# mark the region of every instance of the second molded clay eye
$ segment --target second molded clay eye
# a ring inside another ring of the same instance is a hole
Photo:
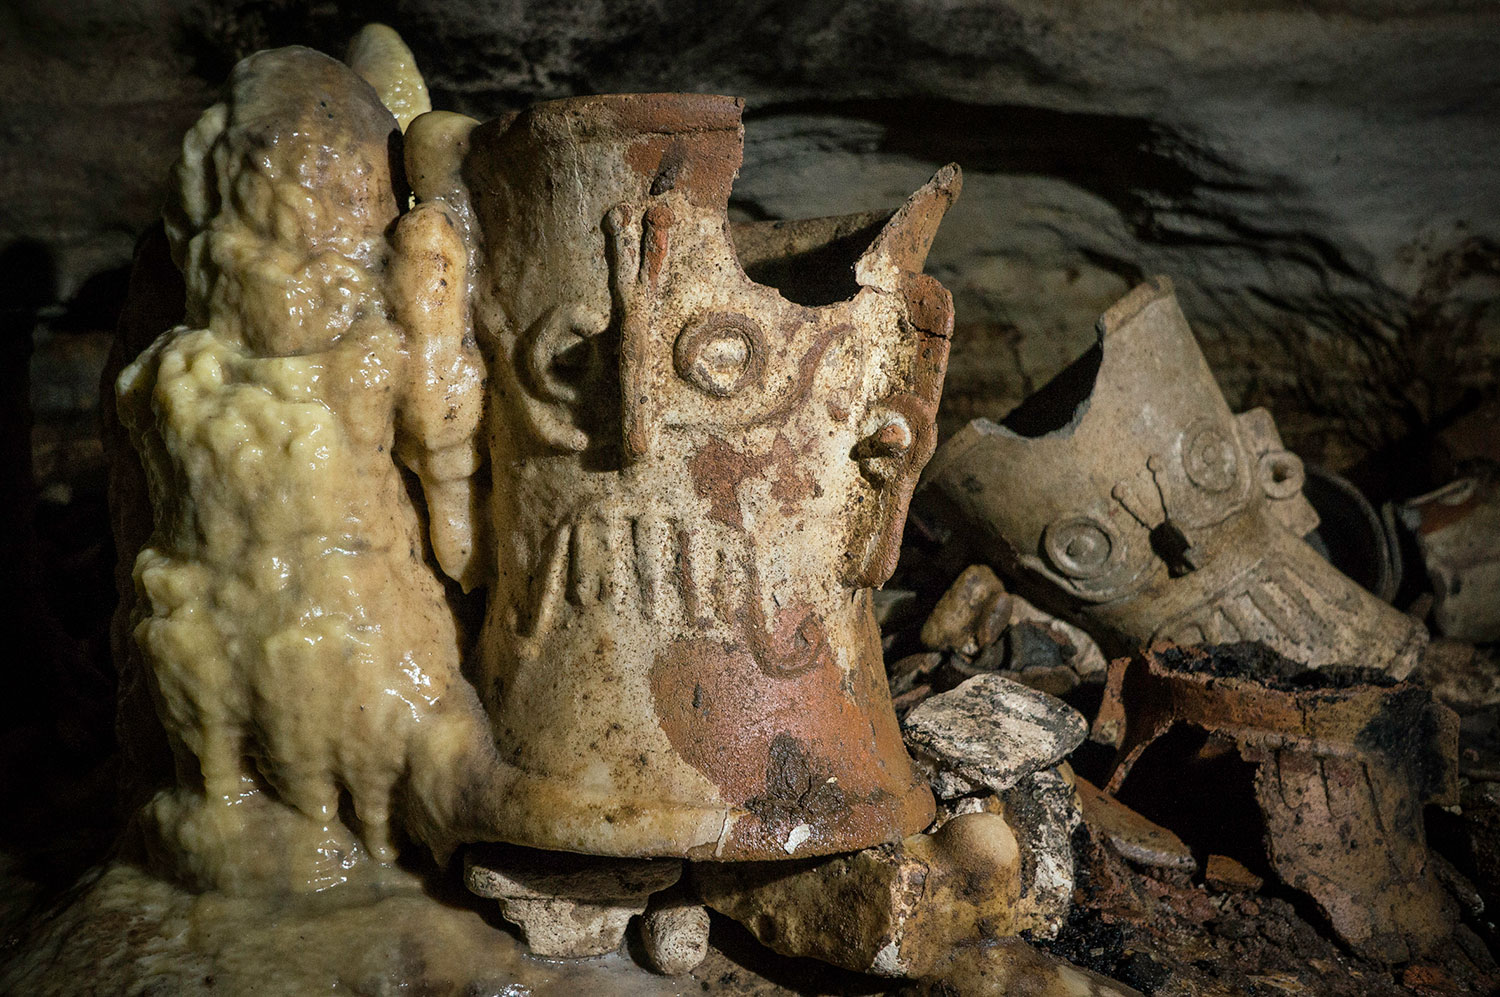
[[[1074,578],[1092,578],[1103,574],[1111,567],[1113,556],[1118,545],[1112,531],[1103,521],[1083,516],[1073,516],[1054,522],[1045,529],[1043,543],[1046,556],[1061,573]]]
[[[746,316],[730,313],[714,313],[695,321],[686,327],[677,338],[674,349],[674,366],[680,377],[700,390],[715,397],[729,397],[746,385],[758,380],[764,356],[763,339],[758,325]]]

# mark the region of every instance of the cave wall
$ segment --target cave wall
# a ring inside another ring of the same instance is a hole
[[[744,0],[698,5],[645,0],[547,0],[540,2],[404,0],[380,15],[406,36],[431,84],[435,105],[484,118],[535,100],[589,92],[678,89],[746,96],[747,153],[733,203],[737,218],[795,217],[893,206],[944,162],[957,159],[967,171],[966,194],[943,228],[930,267],[955,293],[960,316],[942,421],[947,432],[976,414],[1000,415],[1090,343],[1095,316],[1145,274],[1169,273],[1233,405],[1270,404],[1291,444],[1339,467],[1448,415],[1493,383],[1500,346],[1500,158],[1500,8],[1486,3],[1353,0],[1330,2],[1167,0],[1141,4],[976,0]],[[177,142],[239,57],[261,47],[302,41],[336,54],[371,9],[319,0],[13,0],[0,11],[0,181],[0,252],[9,312],[8,357],[30,365],[38,478],[64,489],[98,457],[89,435],[93,384],[135,236],[156,214]]]

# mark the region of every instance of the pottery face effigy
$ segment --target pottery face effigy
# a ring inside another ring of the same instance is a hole
[[[740,101],[691,95],[628,95],[558,101],[472,130],[461,169],[476,232],[474,325],[489,366],[490,533],[498,556],[480,648],[480,689],[501,756],[516,769],[492,819],[508,841],[602,854],[761,859],[842,851],[902,836],[931,820],[931,795],[911,771],[890,706],[867,589],[889,577],[914,480],[934,447],[934,417],[951,328],[951,298],[919,269],[939,220],[959,188],[956,169],[945,169],[892,218],[857,262],[846,299],[804,306],[744,275],[726,219],[729,185],[741,159]]]
[[[318,888],[348,879],[368,855],[386,863],[405,833],[444,857],[460,842],[492,840],[605,855],[753,859],[824,854],[902,838],[930,822],[934,801],[906,755],[890,704],[868,591],[891,574],[914,481],[930,455],[952,321],[951,297],[920,270],[938,223],[960,188],[957,168],[946,168],[885,223],[867,224],[868,246],[791,298],[746,276],[731,238],[726,201],[741,152],[740,101],[690,95],[631,95],[558,101],[486,124],[432,111],[400,40],[380,35],[355,46],[352,69],[304,48],[260,53],[238,66],[227,95],[186,137],[166,232],[187,287],[186,324],[161,334],[118,377],[118,413],[145,475],[121,493],[122,537],[145,537],[133,562],[128,653],[168,736],[178,777],[147,806],[148,828],[177,876],[225,889]],[[488,613],[468,668],[443,571],[467,588],[486,587]],[[756,262],[794,272],[809,239],[759,239]],[[851,225],[833,224],[813,249],[849,240]]]

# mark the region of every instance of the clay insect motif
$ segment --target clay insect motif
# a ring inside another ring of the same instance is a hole
[[[1262,640],[1283,654],[1313,666],[1353,662],[1383,668],[1399,678],[1409,672],[1428,639],[1423,627],[1354,584],[1301,540],[1319,521],[1302,493],[1303,463],[1283,446],[1269,411],[1231,413],[1164,276],[1138,286],[1100,318],[1098,344],[998,424],[976,419],[943,445],[928,472],[924,492],[938,511],[975,526],[995,562],[1008,565],[1061,607],[1081,615],[1125,650],[1156,641],[1191,643]]]

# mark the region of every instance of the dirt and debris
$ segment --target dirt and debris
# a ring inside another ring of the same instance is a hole
[[[1079,861],[1073,911],[1058,938],[1039,946],[1074,963],[1128,984],[1153,997],[1275,997],[1295,993],[1314,997],[1406,997],[1415,992],[1450,996],[1494,994],[1500,986],[1500,970],[1482,940],[1462,924],[1427,956],[1395,968],[1368,961],[1340,946],[1298,898],[1268,882],[1255,892],[1239,882],[1223,884],[1173,871],[1142,869],[1117,853],[1086,824],[1074,838]],[[1414,979],[1436,989],[1416,990]]]
[[[934,694],[950,691],[970,679],[995,672],[1047,695],[1070,701],[1077,695],[1089,702],[1092,692],[1082,687],[1101,684],[1108,664],[1097,643],[1082,629],[1044,611],[1021,596],[1007,591],[992,569],[983,565],[968,565],[934,604],[920,592],[901,588],[876,600],[887,658],[887,674],[899,716]]]
[[[1078,865],[1071,907],[1054,939],[1028,932],[1032,944],[1151,996],[1487,994],[1500,991],[1493,910],[1500,897],[1500,675],[1492,648],[1438,639],[1407,682],[1354,662],[1311,670],[1255,642],[1212,648],[1158,647],[1157,662],[1187,688],[1204,690],[1204,704],[1237,689],[1263,712],[1226,710],[1223,724],[1258,745],[1247,760],[1234,736],[1171,720],[1158,732],[1155,721],[1194,701],[1116,666],[1108,684],[1104,659],[1087,634],[1010,593],[1013,618],[996,641],[972,655],[933,650],[917,637],[924,619],[911,606],[933,607],[966,565],[949,540],[916,519],[897,584],[903,587],[903,612],[882,625],[897,712],[908,717],[920,704],[977,674],[1027,681],[1023,661],[1068,666],[1075,676],[1060,697],[1092,720],[1093,736],[1067,758],[1080,775],[1072,780],[1085,819],[1071,840]],[[1322,793],[1323,830],[1305,836],[1295,823],[1320,808],[1290,813],[1279,861],[1268,845],[1260,795],[1285,790],[1295,802],[1314,774],[1336,790]],[[1131,727],[1111,704],[1126,686],[1149,705],[1129,718],[1154,732],[1116,796],[1104,792]],[[1329,874],[1377,895],[1375,903],[1357,906],[1334,895]],[[1298,773],[1299,750],[1313,754],[1338,744],[1341,750],[1318,760],[1319,773]],[[1385,822],[1377,834],[1345,840],[1362,820]],[[1328,898],[1352,942],[1342,937],[1313,892]],[[1393,935],[1369,928],[1382,919],[1405,927]],[[1069,659],[1060,637],[1087,648]],[[1097,656],[1097,669],[1077,666],[1084,653]],[[1254,737],[1252,720],[1266,727],[1267,737]],[[1403,607],[1417,599],[1408,586]]]

